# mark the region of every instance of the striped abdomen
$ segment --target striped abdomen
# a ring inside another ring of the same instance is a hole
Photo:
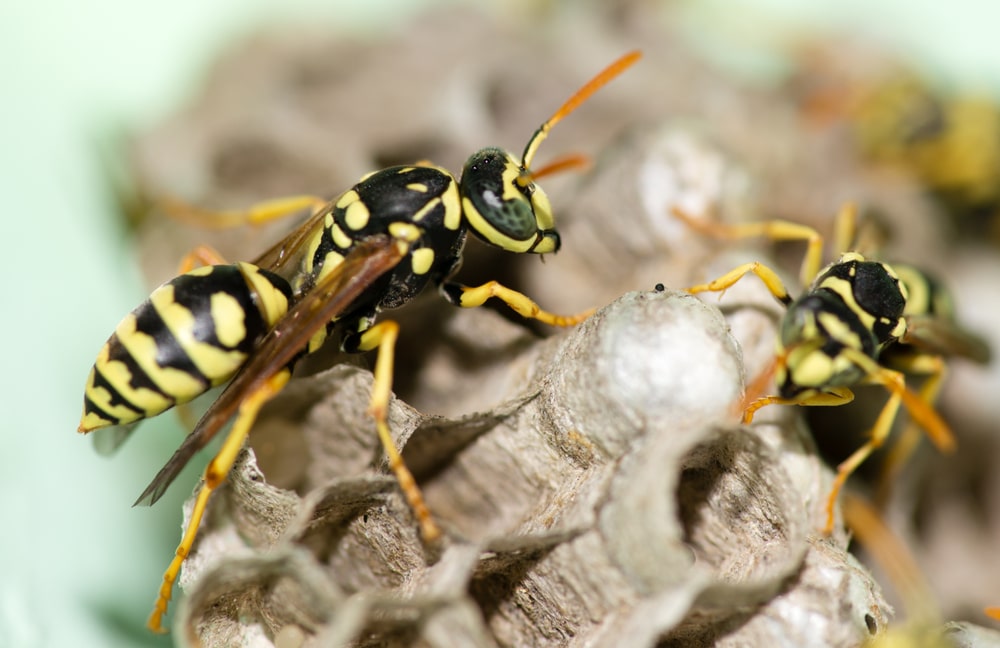
[[[288,310],[292,290],[283,278],[250,264],[240,263],[233,265],[206,266],[177,277],[156,289],[148,299],[124,318],[101,350],[86,383],[84,406],[79,431],[84,432],[111,425],[123,425],[158,414],[175,405],[186,402],[231,378],[242,365],[260,340]]]

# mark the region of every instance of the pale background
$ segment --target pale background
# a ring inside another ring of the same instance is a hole
[[[6,278],[2,323],[3,369],[0,390],[4,444],[0,459],[0,647],[170,645],[170,638],[153,638],[142,629],[163,567],[179,538],[179,503],[191,490],[197,467],[153,509],[130,509],[131,502],[179,442],[180,434],[170,416],[146,427],[111,461],[97,456],[76,432],[83,382],[96,353],[121,316],[141,300],[145,293],[127,237],[118,227],[113,201],[102,173],[101,156],[114,152],[109,136],[156,123],[193,93],[206,65],[229,43],[263,24],[300,19],[328,21],[332,30],[376,30],[384,12],[399,20],[420,3],[385,0],[378,2],[320,1],[174,0],[156,5],[115,0],[8,2],[0,9],[0,161],[2,270]],[[875,36],[906,55],[919,57],[928,70],[1000,89],[1000,41],[996,37],[1000,5],[990,0],[965,0],[946,3],[906,1],[709,0],[686,3],[684,14],[694,38],[707,52],[723,53],[730,38],[762,38],[766,28],[792,34],[803,23],[819,30],[856,30]]]

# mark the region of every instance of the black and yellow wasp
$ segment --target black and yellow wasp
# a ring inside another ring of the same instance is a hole
[[[231,381],[136,503],[156,502],[189,460],[235,416],[234,422],[218,453],[207,465],[189,525],[166,572],[148,627],[160,632],[175,579],[193,543],[211,493],[226,479],[262,405],[285,387],[297,359],[319,348],[336,326],[345,352],[378,350],[369,409],[395,475],[428,543],[441,535],[393,441],[387,422],[398,324],[391,320],[376,321],[379,311],[404,305],[432,281],[448,301],[462,307],[476,307],[495,296],[523,316],[556,326],[574,326],[590,313],[562,317],[545,311],[527,297],[494,281],[470,288],[449,280],[458,267],[469,230],[489,244],[512,252],[555,253],[560,246],[549,201],[535,180],[546,173],[582,164],[581,156],[569,156],[538,170],[530,170],[535,154],[552,127],[600,88],[638,60],[640,52],[630,52],[611,64],[575,93],[532,135],[520,159],[498,148],[483,148],[466,161],[460,180],[442,168],[423,163],[374,171],[332,202],[305,196],[260,204],[239,216],[246,221],[264,220],[309,208],[313,213],[306,222],[251,263],[226,264],[206,247],[193,252],[186,264],[205,263],[162,285],[142,304],[124,318],[101,351],[86,383],[81,433],[113,426],[116,445],[135,422],[158,414],[227,381]]]
[[[752,399],[773,375],[779,393],[744,402],[743,421],[751,422],[756,411],[772,403],[818,406],[847,404],[854,398],[852,387],[864,384],[880,384],[891,393],[868,435],[868,441],[840,464],[826,506],[825,533],[831,533],[834,526],[834,505],[847,478],[888,438],[901,403],[940,451],[950,451],[956,446],[951,430],[933,408],[945,370],[944,356],[955,355],[981,362],[989,361],[989,349],[983,341],[957,324],[949,295],[940,283],[913,266],[874,261],[855,251],[844,252],[837,260],[820,269],[823,241],[818,232],[807,226],[781,220],[728,225],[696,219],[675,209],[675,215],[704,233],[724,238],[764,236],[772,239],[808,242],[800,273],[805,292],[794,301],[775,272],[759,262],[745,263],[711,282],[690,287],[687,292],[725,291],[748,273],[756,274],[786,310],[780,324],[775,360],[771,369],[750,384],[747,396]],[[837,239],[840,249],[850,249],[856,233],[856,209],[850,204],[843,207],[837,219]],[[904,382],[907,374],[925,378],[918,394],[909,390]],[[912,448],[916,428],[910,427],[901,439],[901,447]],[[905,451],[897,454],[896,464],[905,459]]]

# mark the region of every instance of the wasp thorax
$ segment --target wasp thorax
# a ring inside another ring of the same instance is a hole
[[[532,181],[530,175],[512,155],[498,148],[486,148],[472,155],[465,165],[460,183],[463,212],[469,226],[475,234],[487,242],[510,251],[544,253],[557,251],[561,242],[556,231],[549,201],[544,191]]]

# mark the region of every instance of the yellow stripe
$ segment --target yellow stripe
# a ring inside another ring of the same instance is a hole
[[[204,391],[203,383],[185,372],[170,368],[160,368],[155,362],[157,351],[155,340],[150,336],[136,331],[136,317],[130,313],[120,323],[115,332],[123,346],[149,378],[160,390],[176,399],[190,399]],[[96,365],[112,387],[128,401],[147,412],[157,412],[167,408],[172,404],[159,393],[145,388],[134,389],[129,384],[132,378],[132,374],[123,362],[108,360],[107,350],[103,350],[97,361]]]
[[[261,274],[259,268],[251,264],[242,262],[237,264],[251,289],[257,294],[257,300],[258,308],[268,327],[273,327],[277,321],[287,313],[289,304],[286,295],[279,290]]]
[[[226,381],[243,363],[247,355],[237,351],[227,351],[197,340],[194,335],[196,319],[192,311],[174,301],[174,287],[168,284],[153,292],[150,298],[152,304],[178,343],[198,369],[214,385]],[[134,334],[129,342],[122,341],[154,382],[168,393],[178,396],[182,393],[187,394],[192,377],[181,371],[159,367],[155,361],[155,343],[151,346],[143,339],[149,336]],[[239,327],[245,326],[245,314],[241,308],[237,308],[237,312],[229,314],[238,320]],[[228,327],[235,327],[238,322],[215,322],[216,327],[222,324]],[[132,346],[137,346],[141,353],[137,352]]]

